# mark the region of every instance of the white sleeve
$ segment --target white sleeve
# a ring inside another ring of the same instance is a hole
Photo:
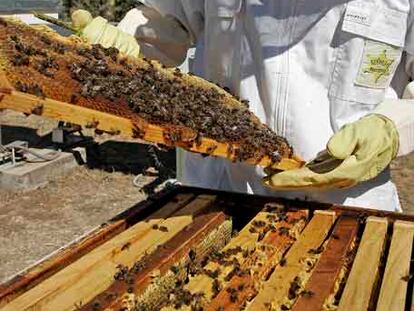
[[[383,115],[393,121],[398,131],[399,135],[399,151],[398,156],[406,155],[414,151],[414,82],[411,82],[407,87],[405,94],[408,98],[397,100],[386,100],[376,108],[375,113]]]
[[[411,0],[411,5],[410,3],[411,8],[410,13],[408,18],[407,29],[406,40],[404,49],[407,55],[405,67],[407,74],[412,78],[410,79],[414,80],[414,0]]]
[[[180,22],[187,30],[190,35],[193,44],[199,39],[204,28],[204,9],[205,1],[209,0],[138,0],[143,4],[154,9],[159,12],[162,16],[167,17],[172,17]]]
[[[414,57],[414,0],[411,0],[410,3],[410,11],[408,19],[408,29],[406,38],[405,51],[409,54],[413,55]]]
[[[130,10],[119,24],[118,27],[122,31],[135,36],[141,48],[141,51],[147,58],[159,60],[166,65],[172,66],[176,66],[180,64],[184,61],[188,49],[191,45],[190,35],[187,31],[175,18],[162,16],[159,12],[151,8],[142,6],[142,7]]]
[[[125,17],[118,26],[123,31],[135,36],[140,45],[142,53],[147,57],[152,59],[156,59],[169,66],[177,66],[184,61],[188,50],[193,45],[195,45],[203,30],[204,26],[204,0],[139,0],[143,5],[128,12]]]

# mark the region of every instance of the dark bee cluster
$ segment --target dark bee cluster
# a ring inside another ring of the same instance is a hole
[[[10,38],[14,46],[15,52],[16,52],[11,60],[12,64],[17,67],[30,65],[36,70],[43,75],[50,78],[54,78],[54,72],[59,70],[59,66],[54,57],[48,55],[47,51],[24,43],[19,37],[15,35],[11,35]],[[66,48],[61,44],[57,43],[53,43],[46,36],[42,36],[41,39],[42,42],[51,46],[52,50],[59,54],[63,54]],[[41,92],[29,92],[35,95]],[[25,92],[25,88],[20,88],[20,91]],[[24,83],[19,82],[21,86]],[[41,88],[38,85],[37,88]]]
[[[21,92],[32,94],[40,98],[44,99],[45,97],[45,95],[41,87],[37,84],[26,84],[19,81],[18,81],[16,85],[16,90],[20,91]]]
[[[201,292],[197,293],[192,293],[188,290],[183,287],[184,283],[179,283],[172,291],[170,294],[168,304],[169,306],[173,306],[175,309],[179,309],[185,306],[190,306],[191,310],[198,311],[203,310],[202,304],[205,294]]]
[[[106,105],[129,106],[129,110],[150,123],[162,126],[167,130],[166,140],[172,144],[183,143],[187,146],[200,146],[205,137],[228,145],[227,154],[236,161],[244,161],[250,159],[259,160],[266,156],[277,162],[283,157],[292,156],[292,151],[287,142],[258,120],[248,109],[248,102],[230,94],[229,88],[221,90],[212,84],[197,85],[189,80],[190,75],[185,75],[177,69],[170,70],[146,59],[139,65],[132,60],[119,55],[117,48],[104,48],[99,45],[86,46],[74,44],[67,44],[50,36],[46,33],[26,32],[21,26],[15,26],[10,33],[8,42],[15,52],[10,56],[10,63],[15,67],[28,67],[49,79],[57,78],[59,73],[69,71],[71,78],[79,83],[79,89],[68,95],[67,101],[76,104],[81,100],[89,98],[99,101],[107,100]],[[207,155],[214,154],[217,147],[214,143],[205,150]],[[195,135],[182,135],[185,129],[190,129]],[[38,88],[48,88],[39,82]]]
[[[218,141],[241,146],[233,151],[237,160],[243,161],[252,158],[260,158],[266,155],[271,157],[275,162],[280,160],[280,154],[285,154],[286,150],[279,150],[280,146],[287,146],[286,141],[274,133],[267,127],[255,122],[252,113],[242,104],[238,107],[231,107],[223,103],[225,95],[213,87],[207,89],[190,85],[182,81],[182,75],[177,68],[171,77],[162,73],[150,61],[146,60],[146,66],[138,67],[132,65],[124,58],[118,56],[118,52],[115,48],[106,49],[97,44],[89,48],[79,48],[76,53],[84,59],[69,66],[71,77],[82,85],[81,96],[93,98],[104,98],[115,103],[127,103],[130,109],[152,124],[182,126],[192,129],[197,135],[194,144],[204,136]],[[176,133],[171,138],[175,142],[180,140],[180,135]]]

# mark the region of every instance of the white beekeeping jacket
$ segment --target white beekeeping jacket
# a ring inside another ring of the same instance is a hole
[[[250,101],[250,108],[259,118],[292,144],[297,154],[308,160],[324,149],[329,138],[346,123],[355,121],[363,116],[374,112],[385,99],[396,99],[401,96],[409,81],[409,75],[414,76],[412,60],[406,53],[414,55],[413,1],[407,0],[317,0],[313,1],[293,0],[269,1],[247,0],[142,0],[145,4],[169,19],[178,20],[188,36],[183,36],[180,30],[177,42],[177,50],[184,50],[194,42],[197,46],[194,69],[196,74],[230,88],[234,92]],[[262,168],[230,163],[226,160],[213,158],[203,159],[199,155],[186,153],[183,177],[183,183],[201,187],[279,196],[307,198],[322,201],[388,210],[398,210],[400,206],[395,186],[391,181],[389,169],[376,179],[359,185],[351,189],[313,193],[290,193],[269,191],[261,185]],[[156,24],[150,16],[136,11],[130,12],[119,27],[142,38],[150,34],[152,25]],[[409,131],[414,130],[414,120],[408,125]],[[168,50],[163,50],[163,55],[168,57]],[[406,144],[413,144],[411,140],[405,139]],[[412,150],[411,145],[404,150]]]

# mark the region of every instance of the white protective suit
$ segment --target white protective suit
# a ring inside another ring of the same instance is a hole
[[[259,118],[292,144],[297,154],[309,161],[324,149],[330,137],[345,124],[357,120],[366,114],[378,111],[389,117],[395,122],[400,134],[400,153],[412,151],[414,144],[414,103],[398,101],[409,81],[409,76],[414,77],[414,60],[410,55],[414,55],[414,0],[277,0],[141,0],[144,4],[152,9],[145,12],[135,9],[129,12],[119,26],[123,31],[136,35],[145,53],[173,64],[182,60],[182,52],[193,44],[197,47],[193,71],[197,75],[229,87],[234,92],[250,101],[250,108]],[[321,201],[387,210],[400,210],[396,188],[390,179],[390,171],[386,170],[374,180],[363,183],[351,189],[310,193],[284,193],[265,189],[260,180],[264,176],[262,168],[232,163],[226,160],[214,158],[202,159],[200,155],[186,153],[182,183],[201,187],[267,195],[306,198]],[[372,57],[387,64],[387,70],[378,73],[369,70],[366,65]],[[383,103],[386,98],[394,100]]]

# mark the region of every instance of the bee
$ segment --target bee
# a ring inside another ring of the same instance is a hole
[[[238,301],[238,293],[236,289],[234,288],[227,288],[226,290],[230,295],[230,299],[231,303],[234,303]]]
[[[206,151],[207,154],[209,155],[213,154],[218,147],[217,145],[212,145],[208,147]]]
[[[15,66],[28,66],[30,63],[30,58],[28,56],[19,54],[17,54],[13,57],[12,62],[12,64]]]
[[[296,276],[292,282],[291,281],[290,287],[288,293],[288,299],[292,300],[296,298],[299,290],[301,289],[300,282],[301,281],[299,277]]]
[[[118,296],[114,293],[109,292],[109,293],[106,294],[105,299],[109,301],[113,300]]]
[[[167,227],[163,226],[160,226],[159,229],[159,231],[164,232],[168,232],[169,231]]]
[[[249,101],[247,100],[241,100],[241,103],[247,108],[249,108]]]
[[[128,242],[121,247],[121,251],[129,250],[131,245],[131,244],[132,243]]]
[[[211,278],[215,279],[216,277],[217,279],[218,273],[216,276],[214,272],[215,271],[212,271],[207,269],[203,269],[204,274]]]
[[[315,293],[309,290],[304,290],[299,294],[302,296],[306,298],[310,298],[310,297],[314,296]]]
[[[414,274],[410,274],[406,275],[402,277],[401,276],[401,280],[406,281],[404,282],[409,282],[414,276]]]
[[[281,227],[278,229],[279,235],[284,236],[282,235],[289,236],[290,233],[290,229],[286,227]]]
[[[266,222],[264,221],[260,221],[256,220],[252,222],[252,224],[253,226],[261,228],[266,226]]]
[[[80,94],[76,93],[74,93],[71,95],[70,102],[72,104],[77,104],[80,97],[81,97]]]
[[[174,274],[178,274],[179,270],[180,269],[176,266],[174,265],[170,267],[170,269]]]
[[[40,115],[38,116],[42,115],[43,111],[43,105],[39,103],[32,107],[31,112],[31,113],[35,115]]]
[[[213,283],[212,284],[212,288],[213,298],[215,298],[219,293],[222,289],[222,286],[219,280],[218,279],[214,279]]]
[[[174,73],[174,76],[181,78],[183,76],[179,68],[177,68],[175,69],[173,75]]]
[[[262,232],[259,233],[257,240],[259,242],[263,240],[266,234],[263,230]]]
[[[195,261],[196,259],[196,252],[194,250],[190,250],[189,254],[188,255],[191,261]]]
[[[99,302],[95,302],[94,304],[93,302],[92,309],[94,311],[96,311],[100,310],[100,303]]]
[[[308,252],[309,254],[313,254],[315,255],[320,254],[324,251],[324,247],[322,246],[320,246],[314,249],[310,249]]]

